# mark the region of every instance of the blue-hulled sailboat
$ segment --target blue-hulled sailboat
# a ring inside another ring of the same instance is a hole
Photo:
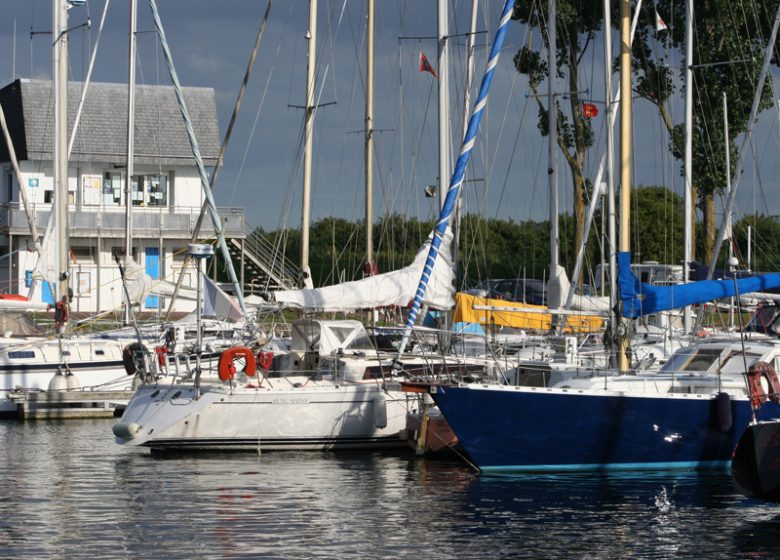
[[[754,412],[744,378],[749,371],[769,372],[780,360],[780,345],[766,338],[762,341],[708,342],[679,350],[661,372],[643,375],[605,371],[594,377],[567,380],[556,386],[540,388],[492,384],[431,384],[428,390],[473,462],[484,472],[606,471],[610,470],[727,468],[737,441],[752,419],[763,420],[780,419],[780,405],[771,401]],[[622,317],[630,318],[740,293],[765,290],[780,285],[780,275],[659,288],[639,283],[630,270],[627,217],[622,217],[618,270]],[[443,232],[456,199],[473,139],[475,110],[437,226]],[[436,255],[434,243],[409,316],[408,326],[414,323]],[[627,172],[629,158],[623,158],[621,205],[629,207],[630,168]],[[621,72],[624,77],[629,74],[630,56],[624,35]],[[626,37],[630,4],[623,2],[620,9]],[[630,102],[630,85],[621,81],[624,103]],[[621,120],[630,123],[630,107],[621,113]],[[630,139],[630,126],[626,124],[621,136]],[[630,153],[630,142],[621,149]]]

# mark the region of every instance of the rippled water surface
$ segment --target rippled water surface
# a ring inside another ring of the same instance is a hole
[[[29,423],[0,422],[0,438],[4,451],[0,464],[0,558],[472,558],[776,558],[780,556],[780,507],[746,499],[737,494],[728,475],[678,475],[477,477],[461,462],[425,461],[402,455],[301,453],[156,457],[143,450],[115,446],[109,420]]]

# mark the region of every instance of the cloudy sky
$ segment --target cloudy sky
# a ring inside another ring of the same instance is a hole
[[[276,0],[215,195],[219,206],[245,207],[249,225],[273,229],[283,225],[298,227],[300,220],[302,110],[291,106],[304,104],[309,1],[302,0]],[[435,0],[377,1],[376,78],[376,215],[395,213],[432,217],[433,201],[424,197],[423,188],[438,181],[436,79],[417,70],[418,53],[422,50],[436,67],[436,4]],[[363,217],[363,138],[365,51],[365,2],[353,0],[319,0],[317,95],[320,104],[315,123],[312,218],[334,215],[354,220]],[[524,79],[512,68],[512,57],[529,39],[527,29],[512,21],[491,95],[488,110],[469,171],[466,195],[467,210],[489,216],[516,220],[545,219],[547,212],[547,146],[537,130],[537,108]],[[160,10],[182,84],[215,88],[221,131],[225,131],[267,0],[159,0]],[[50,0],[4,0],[0,29],[0,82],[5,84],[15,77],[49,78],[51,74],[50,36],[33,33],[51,30]],[[780,213],[778,190],[778,114],[770,110],[763,115],[756,136],[757,154],[747,154],[739,199],[740,212]],[[641,101],[635,103],[635,184],[664,184],[682,193],[679,167],[667,150],[668,140],[653,109]],[[112,1],[97,57],[94,81],[127,82],[127,0]],[[105,0],[88,0],[85,6],[70,10],[71,28],[91,18],[92,28],[72,31],[70,57],[71,79],[83,80]],[[170,84],[157,43],[147,0],[139,0],[139,83]],[[452,113],[453,139],[461,127],[465,56],[465,38],[452,38]],[[480,1],[479,31],[476,74],[480,79],[500,8],[499,0]],[[585,55],[583,81],[595,101],[604,101],[601,39]],[[601,114],[593,120],[597,146],[588,153],[587,174],[594,179],[604,146],[603,104]],[[471,0],[451,1],[450,34],[464,33],[468,25]],[[571,210],[570,178],[564,161],[558,160],[561,211]],[[682,121],[683,99],[676,99],[670,107],[676,123]]]

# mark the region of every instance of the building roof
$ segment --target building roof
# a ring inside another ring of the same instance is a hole
[[[194,165],[194,160],[173,87],[167,86],[138,85],[136,89],[135,134],[135,164],[168,165]],[[90,83],[70,159],[72,161],[126,164],[127,126],[127,84]],[[6,117],[18,160],[53,160],[52,148],[54,112],[51,81],[20,79],[0,89],[0,98]],[[193,127],[205,165],[215,165],[219,150],[219,138],[214,89],[208,88],[189,88],[183,88],[184,100],[193,123]],[[68,86],[68,106],[69,134],[72,129],[84,83],[71,81]],[[0,134],[0,163],[10,160],[4,140]]]

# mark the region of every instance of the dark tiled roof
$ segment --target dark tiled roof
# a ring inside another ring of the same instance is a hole
[[[195,163],[173,87],[140,85],[136,88],[135,164],[186,165]],[[127,86],[122,84],[90,83],[70,161],[97,162],[126,164],[127,104]],[[0,90],[0,100],[6,115],[17,155],[20,160],[52,160],[53,104],[50,81],[38,80],[17,80]],[[210,88],[183,88],[184,100],[192,120],[196,138],[206,165],[214,165],[220,148],[214,91]],[[81,82],[70,82],[68,89],[69,131],[74,122],[83,86]],[[0,134],[0,163],[9,160],[5,143]]]

